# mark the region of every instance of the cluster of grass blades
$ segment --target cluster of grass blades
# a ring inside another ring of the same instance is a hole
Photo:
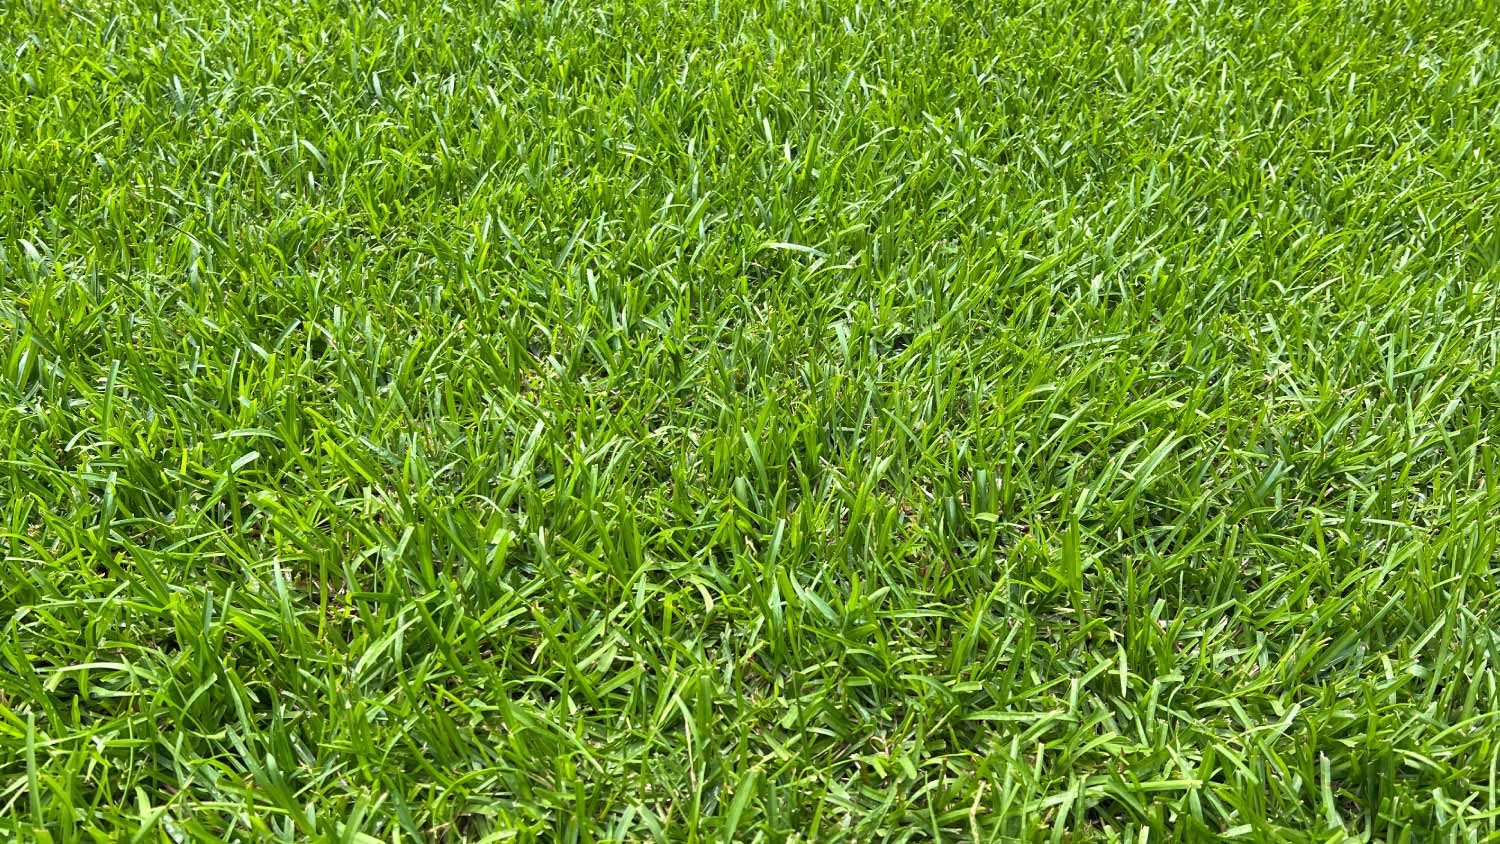
[[[598,3],[457,0],[9,0],[0,6],[0,836],[27,841],[1423,842],[1500,840],[1500,496],[1492,482],[1500,465],[1500,8],[1488,0],[895,0],[604,0]]]

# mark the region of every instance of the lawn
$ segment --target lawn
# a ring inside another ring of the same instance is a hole
[[[32,842],[1186,842],[1500,842],[1500,91],[1500,5],[1490,0],[601,0],[8,0],[0,5],[0,838]]]

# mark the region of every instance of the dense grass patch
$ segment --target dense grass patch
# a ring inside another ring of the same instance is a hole
[[[632,841],[1492,841],[1500,839],[1500,605],[1496,434],[1500,434],[1500,10],[1493,2],[696,0],[583,3],[8,0],[0,14],[0,832],[27,840]]]

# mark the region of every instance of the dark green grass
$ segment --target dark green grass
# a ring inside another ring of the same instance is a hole
[[[0,22],[0,836],[53,841],[1469,841],[1500,841],[1500,496],[1495,489],[1500,411],[1500,9],[1494,2],[831,2],[748,0],[577,3],[6,0]]]

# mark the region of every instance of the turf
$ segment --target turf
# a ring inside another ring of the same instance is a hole
[[[606,0],[596,3],[279,0],[8,0],[0,13],[0,837],[32,841],[800,841],[1500,841],[1500,498],[1494,486],[1500,418],[1500,7],[1487,0],[1054,0]]]

